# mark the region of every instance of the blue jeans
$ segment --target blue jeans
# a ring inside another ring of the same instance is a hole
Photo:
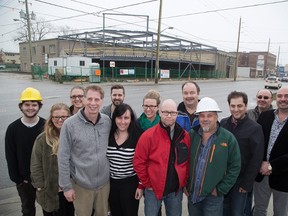
[[[190,216],[222,216],[223,214],[223,203],[224,197],[222,196],[218,196],[208,195],[205,199],[197,203],[192,203],[190,197],[191,199],[191,195],[188,199],[188,211]]]
[[[244,216],[244,212],[246,204],[246,200],[247,198],[248,192],[244,193],[240,193],[239,190],[239,186],[237,183],[236,186],[235,184],[226,196],[225,195],[224,201],[223,216]]]
[[[247,216],[252,216],[253,214],[252,206],[253,200],[253,188],[251,192],[248,192],[247,196],[245,209],[244,211],[244,215]]]
[[[181,216],[182,214],[182,206],[183,192],[181,191],[180,190],[177,194],[173,192],[164,197],[160,200],[157,199],[155,195],[153,190],[149,190],[145,189],[145,198],[144,202],[145,206],[144,209],[145,215],[150,216],[157,216],[160,208],[161,206],[162,201],[164,201],[166,213],[166,216]]]

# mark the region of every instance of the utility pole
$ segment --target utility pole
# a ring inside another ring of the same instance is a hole
[[[276,64],[277,68],[277,70],[279,66],[279,62],[280,52],[280,45],[278,49],[277,62],[277,66]]]
[[[158,84],[158,79],[159,63],[159,59],[160,43],[161,29],[161,25],[162,9],[162,0],[160,0],[159,13],[158,24],[157,41],[156,53],[155,68],[155,84]]]
[[[32,75],[32,79],[35,79],[34,74],[34,72],[32,66],[33,62],[32,57],[32,49],[31,34],[30,20],[30,16],[28,6],[28,0],[25,0],[26,14],[27,25],[28,35],[29,51],[30,57],[29,64],[28,68],[30,66],[31,73]]]
[[[268,69],[268,60],[270,49],[270,39],[269,37],[267,52],[265,63],[265,71],[267,75],[268,73],[269,70]]]
[[[239,58],[239,46],[240,40],[241,24],[241,16],[239,22],[238,38],[237,42],[236,57],[235,67],[234,74],[234,81],[236,81],[237,75],[238,60]]]

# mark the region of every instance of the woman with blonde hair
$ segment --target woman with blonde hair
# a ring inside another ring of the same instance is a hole
[[[72,202],[68,202],[64,196],[63,191],[59,188],[58,183],[58,168],[57,155],[61,128],[65,120],[70,116],[70,112],[69,107],[65,104],[61,103],[57,103],[52,106],[50,111],[50,115],[45,124],[44,128],[44,132],[42,133],[36,138],[32,152],[31,159],[31,177],[33,186],[36,188],[36,199],[42,208],[43,214],[45,216],[74,216],[74,207]]]
[[[137,120],[136,124],[144,131],[151,127],[152,127],[157,124],[160,120],[160,117],[158,112],[159,110],[159,106],[161,101],[160,99],[160,95],[158,91],[152,89],[147,92],[148,93],[144,96],[142,105],[143,109],[143,112],[139,118]]]

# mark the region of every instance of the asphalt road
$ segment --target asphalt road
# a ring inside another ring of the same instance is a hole
[[[82,83],[67,83],[61,84],[47,80],[32,80],[30,75],[0,73],[0,84],[1,88],[0,95],[1,99],[0,104],[0,117],[1,121],[0,128],[0,188],[1,189],[13,186],[15,184],[9,180],[5,156],[4,139],[7,126],[13,121],[21,116],[21,113],[18,107],[19,99],[21,91],[27,87],[33,87],[37,89],[41,92],[43,99],[43,107],[40,111],[40,116],[46,118],[49,113],[50,107],[55,103],[61,102],[70,104],[69,97],[69,92],[72,87]],[[230,115],[227,102],[227,96],[230,91],[235,90],[245,91],[248,95],[249,99],[249,108],[255,107],[255,96],[257,91],[265,86],[263,79],[247,79],[238,79],[235,83],[232,79],[220,80],[201,80],[197,81],[201,89],[200,98],[207,96],[214,98],[218,103],[223,112],[219,115],[220,119]],[[162,100],[165,99],[172,98],[178,103],[182,101],[181,86],[184,81],[161,81],[157,86],[152,82],[129,82],[121,83],[125,86],[126,92],[125,102],[131,105],[139,117],[142,111],[142,101],[143,97],[149,89],[155,89],[160,92]],[[100,83],[105,92],[104,106],[105,105],[110,103],[110,91],[111,83]],[[90,84],[84,82],[84,86]],[[288,85],[285,83],[282,85]]]
[[[1,98],[0,103],[0,171],[0,215],[15,216],[20,214],[20,200],[13,182],[10,181],[8,174],[5,156],[4,139],[7,126],[13,121],[22,115],[18,107],[19,99],[21,91],[27,87],[33,87],[38,89],[42,94],[44,107],[40,110],[40,116],[47,118],[50,108],[53,104],[61,102],[69,104],[69,92],[72,87],[82,83],[67,83],[61,84],[47,80],[31,80],[31,76],[27,75],[0,73],[0,84],[1,88],[0,95]],[[252,108],[256,105],[255,98],[256,92],[264,87],[264,83],[263,79],[254,79],[240,78],[235,82],[229,79],[223,80],[201,80],[197,81],[201,89],[200,98],[207,96],[214,98],[218,103],[223,112],[219,116],[220,119],[231,115],[228,108],[227,97],[230,91],[237,90],[246,92],[249,98],[248,104],[248,108]],[[142,98],[149,89],[155,89],[160,92],[162,100],[172,98],[178,103],[182,101],[181,86],[184,81],[161,81],[157,86],[152,82],[143,82],[139,83],[129,82],[121,83],[125,86],[126,92],[125,102],[132,106],[138,116],[142,113]],[[111,83],[100,83],[106,94],[103,105],[110,104],[110,91]],[[183,215],[187,215],[187,200],[185,196],[183,199]],[[141,199],[139,210],[139,216],[143,216],[143,199]],[[268,212],[268,216],[272,216],[272,205],[270,201]],[[42,215],[41,208],[37,204],[37,216]],[[90,83],[83,83],[84,87]],[[283,83],[283,85],[288,85],[288,83]],[[164,209],[162,214],[165,215]],[[271,91],[276,92],[276,90]]]

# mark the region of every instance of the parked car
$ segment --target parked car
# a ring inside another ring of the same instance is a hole
[[[265,81],[265,88],[276,88],[278,89],[282,87],[282,83],[280,82],[279,78],[278,78],[274,76],[270,76],[266,78]]]
[[[288,76],[283,76],[281,80],[283,82],[288,82]]]

